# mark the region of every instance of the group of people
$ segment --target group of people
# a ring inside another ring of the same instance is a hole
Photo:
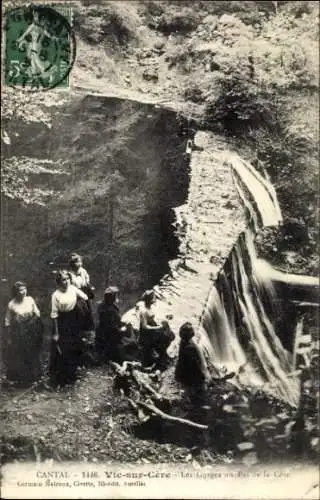
[[[84,269],[81,255],[71,254],[69,262],[70,266],[69,270],[61,270],[56,273],[56,288],[51,297],[52,336],[49,359],[49,375],[54,387],[61,387],[75,381],[78,367],[86,367],[114,361],[120,364],[124,361],[139,361],[145,366],[152,366],[157,369],[165,370],[169,362],[167,349],[175,337],[167,320],[157,321],[154,311],[155,294],[153,290],[147,290],[143,295],[138,309],[139,327],[134,329],[132,323],[123,321],[120,314],[119,303],[119,289],[115,286],[110,286],[105,290],[103,299],[99,304],[97,310],[98,321],[95,327],[92,303],[95,288],[91,287],[89,273]],[[41,372],[40,359],[43,337],[43,326],[40,316],[40,312],[33,298],[28,295],[26,285],[22,282],[16,282],[13,287],[13,297],[8,304],[5,320],[6,367],[8,380],[30,382],[36,380]],[[205,360],[202,352],[194,340],[194,330],[191,323],[186,323],[180,327],[180,349],[175,371],[177,380],[190,389],[190,395],[201,394],[209,377]]]

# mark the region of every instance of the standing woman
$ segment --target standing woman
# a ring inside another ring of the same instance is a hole
[[[88,367],[96,365],[95,352],[95,326],[93,316],[92,299],[94,299],[94,287],[91,286],[89,274],[83,266],[83,262],[82,257],[78,254],[72,253],[69,260],[71,284],[83,291],[88,296],[87,305],[87,312],[86,312],[82,335],[84,345],[83,358],[83,364]]]
[[[27,288],[24,282],[16,282],[12,287],[13,299],[9,302],[5,318],[6,336],[6,356],[7,378],[10,380],[25,383],[31,383],[41,374],[40,354],[43,337],[43,326],[40,317],[40,312],[33,298],[27,294]]]
[[[75,381],[77,368],[81,362],[83,346],[81,336],[86,308],[87,295],[75,286],[70,283],[70,276],[68,272],[63,270],[58,272],[56,277],[57,289],[53,292],[51,300],[51,315],[53,332],[49,371],[52,381],[55,386],[62,386]]]
[[[75,285],[77,288],[82,289],[89,297],[90,295],[89,289],[91,290],[89,274],[83,266],[82,258],[79,254],[73,253],[70,256],[69,265],[70,263],[70,274],[71,284]]]

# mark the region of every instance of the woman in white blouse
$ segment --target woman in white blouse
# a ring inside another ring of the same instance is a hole
[[[83,346],[82,347],[81,331],[83,327],[83,323],[88,312],[87,307],[88,296],[75,286],[70,283],[70,274],[66,271],[59,271],[56,277],[57,289],[53,293],[51,299],[51,313],[53,332],[49,371],[53,384],[57,386],[63,386],[75,380],[77,368],[81,362]]]
[[[40,353],[42,344],[43,326],[40,317],[40,312],[33,298],[27,294],[27,288],[24,282],[16,282],[12,287],[13,297],[8,304],[5,320],[6,336],[6,358],[7,378],[13,381],[30,383],[34,381],[40,374]]]

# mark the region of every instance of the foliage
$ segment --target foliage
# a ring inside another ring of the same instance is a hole
[[[166,35],[173,33],[186,34],[192,31],[197,27],[199,17],[191,10],[183,9],[181,13],[172,15],[168,14],[162,14],[157,22],[157,30]]]
[[[205,96],[206,104],[203,126],[230,136],[240,149],[249,148],[251,152],[251,160],[258,158],[259,166],[267,172],[276,186],[285,221],[295,218],[308,229],[308,239],[302,242],[295,241],[295,250],[311,254],[316,251],[316,229],[317,221],[316,206],[318,139],[318,74],[318,7],[312,1],[302,12],[298,11],[289,2],[281,5],[277,15],[272,15],[261,24],[258,30],[242,23],[236,15],[223,15],[219,20],[214,31],[204,34],[205,41],[192,56],[192,64],[199,64],[199,56],[204,61],[214,61],[218,69],[211,72],[212,77],[211,84],[201,69],[193,85]],[[295,240],[293,226],[289,225],[293,232],[279,243],[280,247],[287,243],[288,249]],[[174,63],[181,65],[185,64],[182,53],[176,58],[174,52],[171,56]],[[188,88],[183,92],[188,96]]]
[[[230,75],[225,75],[220,82],[220,89],[219,97],[212,100],[209,94],[206,103],[206,111],[204,119],[206,125],[210,128],[214,127],[214,123],[220,123],[225,131],[233,135],[240,134],[254,127],[262,127],[269,129],[274,127],[277,111],[273,95],[268,88],[264,88],[256,81],[250,81],[242,73],[234,72]]]
[[[175,2],[165,2],[160,1],[156,2],[146,2],[144,5],[143,13],[145,21],[149,28],[156,30],[165,35],[175,34],[178,35],[185,35],[196,29],[202,14],[201,9],[194,9],[190,2],[181,2],[178,4]]]
[[[137,37],[137,29],[141,22],[136,10],[136,5],[126,2],[110,1],[104,0],[97,5],[91,3],[93,2],[83,0],[79,9],[76,9],[74,23],[80,34],[80,37],[89,44],[96,45],[102,43],[104,46],[116,51],[122,48],[127,48],[129,43],[134,43]]]
[[[163,14],[164,10],[164,8],[159,1],[145,1],[143,5],[143,13],[147,20],[148,24],[152,22],[152,17],[155,16],[159,16]]]

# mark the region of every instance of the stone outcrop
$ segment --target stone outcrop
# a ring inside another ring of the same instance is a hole
[[[227,152],[227,147],[220,138],[209,132],[196,132],[190,158],[190,180],[188,196],[185,205],[175,208],[176,216],[176,232],[181,241],[179,258],[169,263],[171,272],[162,279],[154,288],[158,298],[155,308],[157,315],[161,318],[168,317],[176,336],[169,352],[173,356],[177,351],[179,326],[186,321],[190,321],[197,327],[208,295],[213,282],[239,235],[245,229],[245,218],[233,180],[230,167],[224,162]],[[136,323],[135,311],[131,310],[123,317]]]

